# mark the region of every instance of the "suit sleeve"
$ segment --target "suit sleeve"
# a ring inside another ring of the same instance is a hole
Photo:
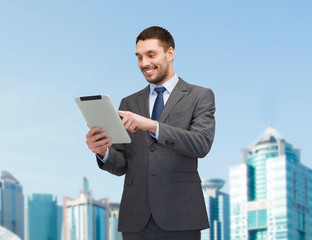
[[[210,150],[213,142],[215,131],[215,119],[214,115],[215,111],[215,106],[214,95],[211,89],[203,89],[200,93],[198,100],[196,104],[193,109],[185,109],[185,111],[193,111],[192,120],[188,129],[184,129],[170,125],[170,124],[159,122],[159,135],[158,144],[161,144],[173,149],[178,152],[185,155],[198,158],[202,158],[206,156]]]

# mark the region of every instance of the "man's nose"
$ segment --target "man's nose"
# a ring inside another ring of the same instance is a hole
[[[142,58],[142,62],[140,63],[142,63],[142,67],[144,68],[150,65],[150,62],[148,58]]]

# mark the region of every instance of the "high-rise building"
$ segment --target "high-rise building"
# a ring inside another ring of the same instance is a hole
[[[7,171],[1,171],[0,174],[0,225],[9,230],[15,234],[22,239],[24,239],[24,200],[23,189],[19,182]]]
[[[62,216],[59,216],[57,202],[57,198],[53,199],[53,196],[50,194],[33,194],[32,198],[28,197],[28,240],[45,240],[43,239],[51,240],[59,240],[61,229],[57,229],[61,226]]]
[[[63,208],[64,236],[64,240],[104,240],[108,239],[108,220],[107,222],[108,214],[108,199],[94,200],[92,197],[92,192],[89,188],[89,181],[85,176],[83,179],[83,188],[80,192],[80,196],[78,199],[74,199],[64,196]]]
[[[202,185],[204,196],[206,206],[210,223],[210,228],[201,231],[201,240],[228,240],[230,236],[229,207],[229,195],[225,193],[220,191],[220,190],[224,185],[225,182],[221,179],[207,179],[203,181]]]
[[[57,240],[62,240],[63,232],[63,206],[57,206],[57,220],[58,218],[57,223]]]
[[[108,230],[109,234],[108,240],[122,240],[122,236],[121,232],[118,232],[118,224],[119,212],[119,208],[120,204],[118,203],[109,203],[109,226]]]
[[[306,240],[311,239],[312,233],[312,170],[305,166],[300,161],[300,151],[285,141],[275,129],[269,126],[254,146],[242,150],[243,156],[243,163],[230,167],[230,198],[231,220],[231,239],[247,240],[262,240],[285,239]]]
[[[20,238],[16,235],[7,229],[1,226],[0,227],[0,239],[3,240],[21,240],[21,238]]]

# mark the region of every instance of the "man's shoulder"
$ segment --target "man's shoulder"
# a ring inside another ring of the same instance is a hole
[[[212,92],[212,90],[210,88],[193,84],[187,82],[181,78],[179,78],[179,83],[178,81],[177,87],[181,89],[184,89],[191,93],[192,91],[192,93],[201,92]]]

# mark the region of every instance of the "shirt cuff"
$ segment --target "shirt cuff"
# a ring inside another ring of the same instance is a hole
[[[155,134],[151,132],[150,133],[151,136],[157,140],[158,140],[159,136],[159,126],[158,121],[156,121],[157,125],[156,130],[156,134]]]
[[[98,159],[104,163],[106,163],[108,161],[109,155],[109,149],[108,147],[105,155],[103,158],[98,154],[96,154],[97,159]]]

